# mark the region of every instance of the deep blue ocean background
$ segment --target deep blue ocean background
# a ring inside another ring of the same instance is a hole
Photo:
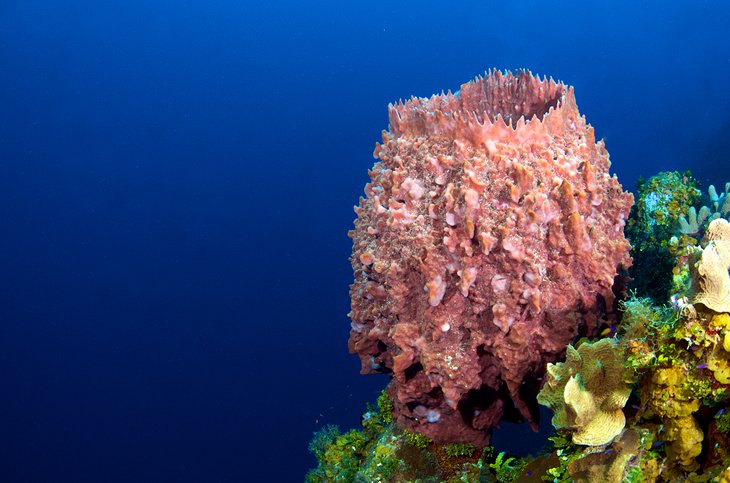
[[[575,85],[578,105],[611,152],[612,170],[630,190],[637,178],[663,170],[692,169],[705,186],[730,181],[730,3],[718,1],[511,2],[335,1],[68,0],[62,1],[0,1],[0,457],[0,482],[295,482],[315,463],[306,446],[313,432],[326,424],[356,427],[366,402],[374,400],[387,379],[360,376],[358,358],[347,353],[350,227],[381,130],[387,128],[387,103],[414,95],[423,96],[457,87],[489,68],[525,68]],[[529,447],[516,437],[499,431],[495,439],[506,447]]]

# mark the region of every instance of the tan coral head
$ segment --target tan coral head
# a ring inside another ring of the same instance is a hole
[[[730,268],[730,224],[726,219],[719,218],[712,221],[708,227],[706,237],[709,241],[708,245],[698,253],[698,258],[691,264],[692,286],[692,295],[691,299],[693,304],[701,304],[716,312],[726,313],[730,312]]]

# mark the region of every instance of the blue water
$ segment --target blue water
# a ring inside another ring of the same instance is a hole
[[[386,103],[413,95],[425,96],[458,86],[488,68],[528,68],[575,85],[579,107],[607,143],[615,172],[626,186],[659,170],[692,168],[705,184],[730,181],[730,36],[730,7],[723,2],[602,2],[384,1],[356,2],[67,0],[63,2],[6,0],[0,3],[0,436],[0,482],[204,482],[299,481],[314,461],[305,448],[313,431],[325,424],[357,426],[361,409],[388,382],[383,377],[359,377],[357,357],[347,355],[350,228],[380,131],[387,127]]]

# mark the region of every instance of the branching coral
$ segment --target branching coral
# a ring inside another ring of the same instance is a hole
[[[664,304],[670,292],[674,294],[686,292],[691,279],[697,276],[690,274],[690,269],[700,256],[700,241],[709,234],[709,226],[713,221],[730,215],[730,183],[725,184],[725,191],[719,194],[714,186],[710,185],[704,198],[690,172],[662,172],[645,181],[641,180],[637,183],[638,197],[626,227],[626,234],[632,244],[634,263],[630,273],[633,279],[629,287],[636,290],[640,296],[650,296],[655,303]],[[702,207],[699,202],[703,197],[707,204]]]
[[[730,190],[730,183],[726,183],[724,192],[718,194],[714,186],[710,185],[708,188],[707,197],[710,201],[709,206],[705,205],[700,207],[698,212],[694,206],[691,206],[687,212],[687,216],[681,216],[678,221],[680,233],[693,236],[701,234],[709,223],[714,220],[721,217],[727,218],[730,213],[730,198],[727,197]]]
[[[708,195],[715,212],[727,219],[728,215],[730,215],[730,181],[725,186],[724,192],[718,194],[714,186],[710,185],[708,188]]]
[[[711,221],[713,215],[711,210],[706,206],[702,206],[698,214],[695,207],[690,207],[686,218],[683,216],[678,219],[680,233],[690,235],[695,235],[701,232],[703,226],[708,220]]]

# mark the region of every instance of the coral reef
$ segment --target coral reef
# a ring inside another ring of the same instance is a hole
[[[648,299],[631,299],[625,303],[620,333],[620,344],[625,347],[627,367],[634,370],[639,380],[636,392],[640,402],[633,423],[634,427],[641,427],[651,432],[655,441],[662,444],[661,460],[665,474],[662,481],[671,481],[697,475],[702,466],[703,442],[706,438],[705,429],[709,424],[708,411],[723,411],[728,398],[728,371],[725,339],[730,321],[728,314],[718,314],[698,306],[688,310],[684,307],[674,312],[665,308],[652,306]],[[718,466],[730,464],[730,459],[716,458],[715,464],[706,464],[704,474],[713,474],[719,470]],[[723,441],[723,446],[715,445],[716,452],[726,452],[728,441]]]
[[[713,217],[712,211],[706,206],[701,207],[698,214],[694,206],[690,206],[687,217],[681,216],[678,221],[679,223],[680,233],[688,235],[695,235],[701,232],[702,228],[707,221],[711,221]]]
[[[538,402],[554,410],[553,424],[556,429],[566,429],[572,432],[572,442],[581,445],[603,445],[608,443],[624,429],[625,417],[622,409],[626,403],[631,392],[630,375],[626,372],[624,356],[615,339],[603,339],[594,343],[584,342],[576,349],[571,345],[567,346],[566,361],[548,365],[544,385],[537,397]]]
[[[630,263],[621,231],[631,198],[608,173],[607,153],[577,110],[571,88],[521,72],[514,75],[496,72],[467,84],[457,93],[412,100],[390,107],[390,130],[375,151],[377,159],[351,235],[354,243],[350,350],[360,356],[363,373],[382,372],[392,376],[390,385],[362,417],[363,428],[342,433],[331,425],[316,434],[310,446],[319,463],[306,477],[309,483],[334,481],[489,482],[713,482],[730,483],[730,222],[730,182],[721,194],[711,185],[703,195],[689,173],[661,173],[638,184],[639,197],[625,228],[636,262],[628,296],[616,271]],[[489,446],[490,431],[498,422],[523,419],[534,425],[538,402],[552,408],[554,431],[541,454],[519,457]]]
[[[530,460],[509,456],[502,452],[496,454],[490,446],[478,451],[472,444],[462,443],[439,444],[422,435],[398,428],[392,422],[392,414],[382,410],[390,405],[384,392],[378,400],[379,409],[370,406],[363,416],[363,428],[342,433],[335,427],[329,426],[316,433],[310,445],[310,451],[317,457],[318,467],[310,470],[305,479],[306,483],[345,482],[417,482],[430,483],[445,482],[449,483],[482,481],[489,482],[512,482],[521,474]]]
[[[581,342],[566,350],[566,362],[550,365],[540,399],[554,401],[556,432],[542,453],[536,456],[514,457],[489,446],[480,451],[472,445],[461,443],[440,444],[421,434],[396,427],[393,418],[394,404],[384,392],[363,416],[363,430],[343,433],[329,426],[316,435],[311,446],[320,463],[306,478],[310,483],[330,481],[513,482],[717,482],[730,482],[730,356],[730,314],[711,311],[701,304],[671,307],[653,304],[651,299],[633,296],[620,303],[621,322],[613,337]],[[626,415],[625,426],[615,437],[581,441],[575,437],[583,428],[575,423],[581,414],[590,414],[582,409],[587,394],[605,394],[610,387],[618,387],[619,402],[613,405],[619,411],[630,388],[634,389],[622,412]],[[579,390],[577,399],[566,393],[570,380],[578,382],[578,376],[585,382],[573,386]],[[602,379],[605,388],[595,384]]]
[[[689,273],[695,268],[701,253],[701,247],[707,244],[707,237],[706,233],[711,223],[715,220],[728,217],[730,213],[730,201],[727,194],[730,189],[730,183],[726,183],[724,192],[719,194],[713,185],[709,186],[706,194],[702,195],[702,199],[708,203],[700,206],[697,201],[686,210],[687,216],[680,216],[677,220],[678,226],[675,230],[675,234],[669,238],[663,237],[656,237],[652,243],[667,246],[675,266],[672,270],[671,293],[682,293],[686,295],[690,288],[690,283],[693,277],[697,279],[696,274]],[[663,303],[664,300],[654,298],[655,303]]]
[[[625,233],[631,244],[633,264],[629,271],[632,279],[628,287],[635,290],[639,296],[650,296],[655,303],[664,303],[669,296],[672,284],[672,271],[675,265],[675,256],[670,245],[670,240],[677,232],[685,213],[694,212],[694,205],[699,202],[701,194],[696,182],[689,171],[681,173],[676,172],[661,172],[647,180],[640,179],[637,183],[637,199],[626,227]],[[689,227],[687,236],[694,234]]]
[[[596,142],[592,128],[578,112],[572,87],[522,71],[515,74],[494,72],[463,85],[459,91],[389,106],[390,126],[374,153],[377,160],[358,207],[353,238],[350,351],[359,355],[363,373],[381,372],[393,375],[389,390],[397,426],[424,434],[438,443],[467,442],[483,448],[489,441],[490,430],[501,420],[525,420],[536,426],[537,410],[535,398],[546,363],[555,361],[576,336],[593,335],[615,322],[614,281],[620,269],[630,266],[629,245],[622,232],[633,199],[609,173],[608,154],[602,141]]]

